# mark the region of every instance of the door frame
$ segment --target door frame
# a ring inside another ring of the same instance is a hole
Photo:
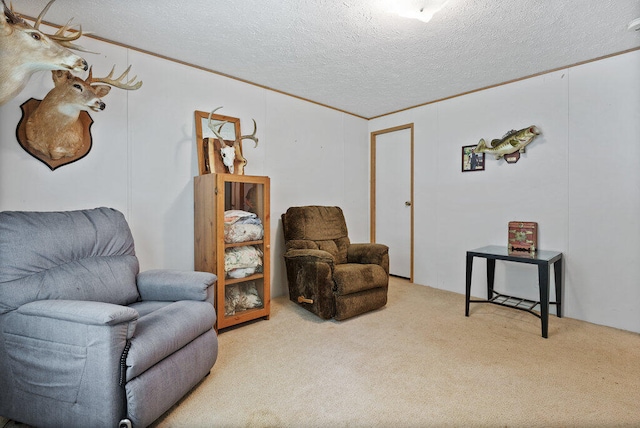
[[[375,242],[376,238],[376,139],[378,135],[385,134],[406,129],[410,129],[410,204],[410,277],[410,282],[413,283],[414,279],[414,186],[414,122],[406,124],[371,132],[370,136],[371,146],[371,163],[370,168],[371,172],[370,187],[370,238],[371,242]]]

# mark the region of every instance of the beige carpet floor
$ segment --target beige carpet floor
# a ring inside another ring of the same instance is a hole
[[[464,295],[392,279],[387,306],[383,309],[341,322],[321,320],[283,297],[273,299],[271,319],[258,321],[221,333],[219,358],[210,375],[188,395],[153,425],[158,428],[181,427],[584,427],[640,426],[640,335],[566,318],[549,317],[549,339],[541,338],[540,319],[524,312],[489,304],[472,304],[470,317],[464,317]]]
[[[210,375],[189,394],[155,423],[154,428],[193,427],[584,427],[640,427],[640,335],[566,318],[550,317],[549,339],[541,338],[539,319],[527,313],[494,305],[472,304],[470,317],[464,317],[464,295],[392,279],[387,306],[383,309],[341,322],[321,320],[283,297],[272,300],[272,319],[258,321],[220,333],[220,356]],[[0,427],[25,426],[0,418]]]

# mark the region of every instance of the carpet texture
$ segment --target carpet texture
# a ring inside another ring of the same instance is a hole
[[[585,427],[640,426],[640,335],[571,319],[550,316],[548,340],[541,337],[540,320],[531,314],[494,305],[472,304],[470,317],[464,317],[464,296],[391,278],[388,303],[384,308],[342,322],[321,320],[282,297],[272,299],[272,317],[220,333],[219,358],[210,375],[187,396],[153,425],[158,428],[185,427],[502,427]]]
[[[527,313],[494,305],[472,304],[470,317],[464,317],[464,296],[391,278],[388,303],[384,308],[341,322],[321,319],[298,307],[284,296],[272,300],[271,320],[261,320],[222,332],[219,337],[219,357],[210,375],[153,425],[158,428],[239,427],[615,427],[640,427],[640,335],[571,319],[549,317],[549,339],[542,339],[539,319]],[[0,418],[0,425],[17,426]]]

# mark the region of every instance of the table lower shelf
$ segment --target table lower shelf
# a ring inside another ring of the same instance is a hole
[[[493,291],[493,298],[486,300],[476,300],[470,299],[469,303],[489,303],[512,308],[524,311],[529,313],[541,319],[541,315],[533,309],[540,305],[540,301],[535,301],[518,297],[507,295]],[[549,304],[556,304],[556,302],[549,302]]]

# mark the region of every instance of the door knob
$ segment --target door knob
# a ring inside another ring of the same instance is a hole
[[[411,201],[406,201],[405,204],[405,206],[410,206],[412,205]]]

